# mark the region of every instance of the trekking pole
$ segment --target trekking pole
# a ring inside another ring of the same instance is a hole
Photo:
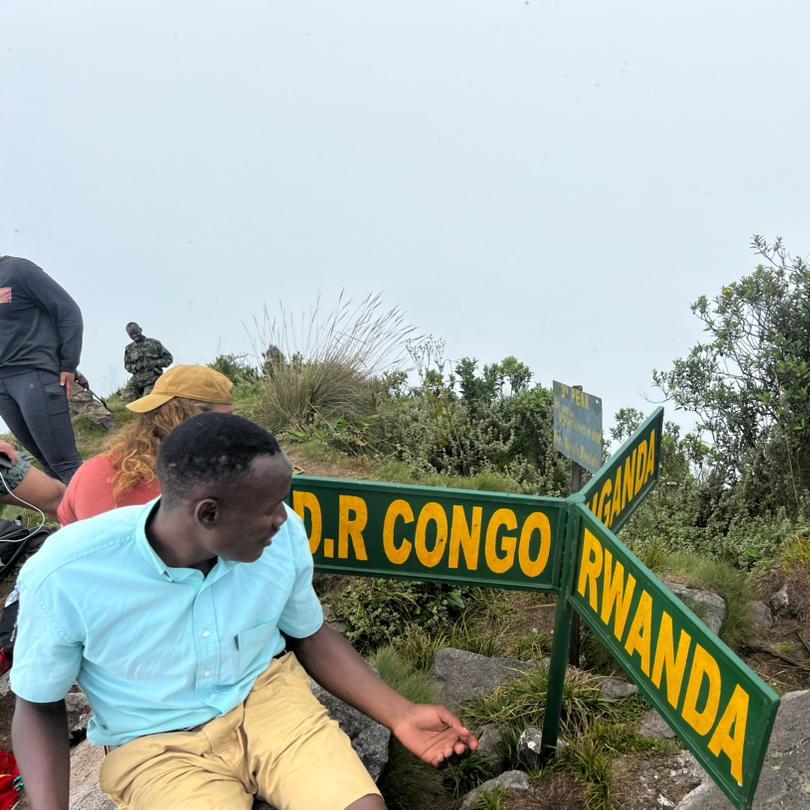
[[[101,403],[104,408],[111,414],[113,414],[112,410],[109,407],[104,399],[98,395],[87,386],[86,390],[91,394],[91,396]]]

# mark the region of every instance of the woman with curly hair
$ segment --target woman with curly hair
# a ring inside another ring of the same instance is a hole
[[[222,374],[204,366],[186,365],[170,369],[158,378],[151,393],[125,406],[139,415],[110,439],[103,453],[86,461],[73,476],[57,512],[63,526],[121,506],[143,504],[160,495],[160,486],[155,473],[155,463],[161,443],[174,428],[191,417],[206,411],[232,412],[232,382]]]

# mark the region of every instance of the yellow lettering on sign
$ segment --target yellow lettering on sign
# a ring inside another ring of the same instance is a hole
[[[613,499],[610,519],[612,524],[619,516],[621,513],[623,508],[622,499],[623,495],[622,482],[622,469],[620,465],[616,472],[616,477],[613,486]]]
[[[311,533],[309,539],[310,550],[312,554],[316,553],[321,543],[323,530],[322,515],[320,504],[315,494],[310,492],[295,490],[293,493],[293,509],[299,516],[302,520],[306,520],[306,512],[309,512],[311,523]]]
[[[636,582],[635,578],[630,574],[625,582],[623,563],[618,562],[612,567],[613,557],[609,550],[604,550],[604,565],[602,599],[601,618],[604,624],[609,625],[611,616],[615,612],[613,632],[618,641],[622,639],[626,621],[632,601]]]
[[[743,761],[745,737],[749,704],[749,695],[738,683],[724,713],[720,720],[708,745],[709,750],[717,757],[722,751],[729,757],[731,764],[731,774],[739,785],[743,785]]]
[[[551,547],[551,526],[547,515],[541,512],[533,512],[527,517],[520,534],[518,553],[520,568],[527,577],[537,577],[544,571],[549,559]],[[536,532],[540,532],[540,541],[537,555],[532,559],[531,550],[532,535]]]
[[[625,643],[625,651],[632,656],[635,652],[639,655],[641,671],[649,677],[650,671],[652,624],[652,598],[646,591],[642,590],[636,612]]]
[[[714,723],[718,711],[721,689],[721,674],[716,661],[700,644],[696,644],[683,707],[681,713],[684,720],[699,734],[704,736],[709,733]],[[708,686],[708,692],[703,710],[698,710],[697,703],[705,680]]]
[[[646,440],[642,440],[637,449],[636,472],[636,481],[635,496],[639,493],[647,479],[647,468],[646,464],[647,452],[647,444]]]
[[[660,688],[663,674],[666,674],[667,699],[671,706],[677,710],[691,642],[691,635],[682,629],[679,636],[677,653],[674,648],[674,635],[672,617],[664,610],[660,623],[651,679],[656,687]]]
[[[338,558],[347,559],[349,555],[349,541],[351,541],[355,559],[364,561],[368,559],[362,532],[366,527],[368,519],[368,508],[364,499],[356,496],[340,495],[339,500],[339,519]]]
[[[635,493],[635,466],[636,450],[634,449],[632,454],[626,459],[624,469],[624,485],[622,497],[622,510],[626,507],[627,503],[633,500]]]
[[[448,536],[448,525],[446,513],[441,505],[435,502],[429,502],[422,507],[418,518],[415,539],[415,548],[417,557],[424,567],[433,568],[440,562],[446,548]],[[433,548],[429,549],[427,543],[427,528],[430,523],[434,523],[436,528]]]
[[[646,477],[647,479],[654,474],[655,468],[655,430],[651,430],[648,448],[648,453]]]
[[[603,549],[601,544],[594,534],[585,527],[584,532],[584,538],[577,589],[579,594],[584,598],[587,590],[589,605],[594,613],[598,613],[598,591],[597,580],[602,572],[603,558]]]
[[[485,557],[488,568],[494,573],[505,573],[513,565],[517,538],[511,535],[505,535],[499,538],[499,534],[501,527],[513,532],[517,527],[517,519],[512,509],[502,508],[496,510],[491,517],[487,528],[485,544]],[[499,554],[499,539],[502,543]]]
[[[448,568],[459,568],[460,550],[463,550],[465,564],[468,570],[475,572],[478,568],[478,560],[482,527],[482,516],[483,510],[481,506],[472,506],[472,525],[469,524],[463,506],[454,504],[453,508],[450,537],[450,546]]]
[[[611,518],[610,497],[612,490],[612,481],[608,479],[603,485],[600,496],[599,509],[597,515],[602,522],[609,528],[612,522]]]
[[[414,522],[414,513],[409,503],[401,498],[391,502],[386,512],[383,530],[383,546],[386,556],[391,563],[398,565],[404,564],[409,558],[412,548],[412,542],[405,538],[397,548],[394,532],[397,520],[402,519],[405,524]]]

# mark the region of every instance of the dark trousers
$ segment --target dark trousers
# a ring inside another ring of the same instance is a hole
[[[0,376],[0,416],[5,422],[11,432],[24,448],[40,461],[45,471],[50,475],[67,483],[82,461],[77,449],[66,396],[57,374],[40,370],[33,370],[10,376]]]

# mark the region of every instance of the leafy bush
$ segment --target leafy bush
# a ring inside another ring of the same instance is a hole
[[[251,364],[246,361],[247,355],[243,354],[238,355],[234,354],[219,354],[208,367],[217,371],[227,377],[235,385],[242,383],[249,383],[257,381],[260,377],[258,370]]]
[[[465,604],[460,589],[441,584],[367,578],[354,581],[340,597],[337,604],[338,612],[348,625],[345,637],[361,651],[373,650],[403,634],[409,625],[416,625],[429,632],[438,632],[449,629],[461,614]]]
[[[424,481],[432,475],[468,477],[486,474],[497,485],[501,482],[516,482],[520,491],[550,495],[566,495],[571,467],[552,447],[552,392],[539,385],[530,386],[531,371],[513,357],[485,366],[479,373],[475,359],[464,358],[449,372],[440,341],[427,338],[409,345],[409,349],[420,376],[420,385],[408,391],[390,388],[380,403],[377,420],[373,426],[373,444],[407,464]]]

